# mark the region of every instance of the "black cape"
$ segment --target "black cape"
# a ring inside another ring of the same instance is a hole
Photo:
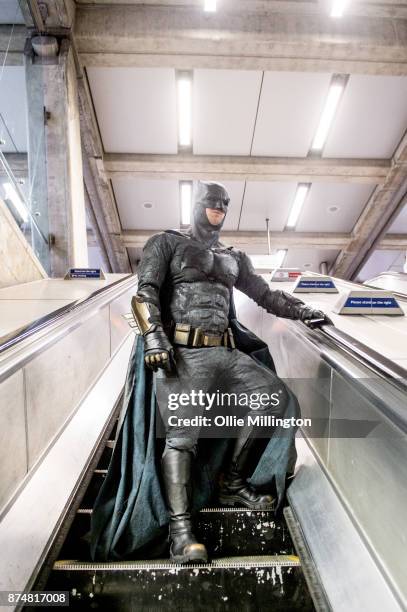
[[[91,555],[94,560],[111,560],[149,558],[166,554],[168,517],[160,474],[160,461],[165,441],[155,437],[156,407],[152,372],[144,365],[144,342],[142,336],[136,336],[128,368],[121,414],[119,419],[117,439],[107,474],[94,505],[91,524]],[[280,503],[283,497],[287,473],[293,473],[296,459],[294,439],[296,429],[277,427],[270,440],[260,440],[257,455],[253,458],[248,482],[259,488],[275,486]],[[215,501],[217,480],[226,456],[230,451],[233,440],[217,439],[200,439],[198,449],[198,454],[193,476],[193,510],[197,511]],[[275,371],[273,361],[266,344],[241,324],[234,317],[230,321],[237,348]],[[289,399],[284,418],[298,418],[300,413],[297,399],[288,388]]]

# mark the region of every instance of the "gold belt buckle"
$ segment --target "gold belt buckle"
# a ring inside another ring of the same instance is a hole
[[[203,341],[203,337],[204,335],[201,328],[195,328],[194,331],[192,341],[192,346],[197,348],[202,347]]]
[[[188,324],[181,324],[177,323],[175,327],[174,338],[174,342],[188,347],[191,328],[192,327]]]
[[[214,347],[221,346],[222,339],[222,335],[214,336],[215,335],[204,334],[203,339],[203,345],[207,347]]]

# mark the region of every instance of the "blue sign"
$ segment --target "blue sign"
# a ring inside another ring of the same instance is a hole
[[[336,289],[335,285],[332,280],[320,280],[314,279],[316,280],[302,280],[298,283],[297,288],[305,288],[332,289]]]
[[[101,279],[101,269],[79,268],[70,269],[69,274],[70,278],[77,278],[84,279],[82,278],[93,279]]]
[[[389,297],[349,297],[346,301],[343,307],[346,308],[400,308],[395,298]]]

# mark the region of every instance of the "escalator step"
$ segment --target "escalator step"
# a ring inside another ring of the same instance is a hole
[[[271,556],[256,556],[216,558],[211,563],[182,566],[173,564],[165,560],[93,564],[60,561],[56,563],[47,586],[50,590],[70,590],[70,609],[84,610],[89,608],[109,611],[152,610],[175,610],[189,612],[209,609],[213,612],[236,610],[247,612],[258,610],[278,612],[297,611],[307,612],[314,610],[302,573],[298,557],[289,555]]]
[[[208,563],[199,563],[184,565],[175,564],[166,559],[124,561],[106,562],[93,562],[85,563],[72,560],[59,560],[55,562],[53,570],[58,571],[101,571],[114,572],[119,570],[123,571],[144,570],[170,570],[177,569],[177,571],[183,570],[200,569],[219,568],[224,569],[278,567],[282,566],[295,567],[300,566],[300,561],[298,556],[294,555],[247,555],[243,556],[228,557],[213,559]]]
[[[246,509],[230,508],[206,508],[197,515],[195,523],[195,533],[198,538],[205,543],[212,556],[216,557],[235,556],[243,553],[247,555],[258,554],[277,555],[294,553],[294,549],[284,520],[276,519],[272,511],[251,511]],[[63,546],[61,553],[62,557],[80,560],[89,560],[89,540],[90,520],[92,512],[91,508],[80,508]]]

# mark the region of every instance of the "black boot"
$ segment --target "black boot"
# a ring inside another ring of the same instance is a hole
[[[203,544],[198,543],[192,531],[191,516],[191,479],[192,453],[186,450],[179,450],[166,447],[162,459],[162,470],[170,518],[169,530],[170,546],[170,559],[176,563],[183,564],[190,562],[207,562],[208,557],[206,549]]]
[[[255,440],[255,438],[250,437],[251,429],[246,427],[242,429],[240,437],[236,439],[236,441],[231,463],[227,471],[225,472],[223,482],[220,488],[219,497],[219,501],[222,505],[229,506],[233,506],[237,505],[254,510],[270,510],[274,509],[274,499],[271,495],[258,493],[247,483],[243,475],[245,466],[247,465],[248,456]]]

